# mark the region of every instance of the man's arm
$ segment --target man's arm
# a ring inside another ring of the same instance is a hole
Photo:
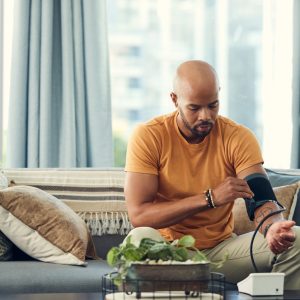
[[[130,172],[126,172],[125,188],[125,196],[130,220],[134,227],[147,226],[155,228],[164,228],[178,223],[184,219],[201,211],[210,209],[203,193],[181,199],[159,199],[157,202],[158,182],[158,177],[155,175]],[[216,206],[221,206],[234,201],[237,197],[251,198],[253,195],[245,181],[241,179],[230,177],[213,190],[214,201]]]
[[[260,232],[266,236],[269,247],[272,252],[276,254],[280,253],[292,246],[295,239],[295,236],[292,230],[292,226],[296,225],[294,221],[286,221],[283,217],[282,213],[274,215],[267,219],[260,228]],[[267,202],[261,206],[256,209],[254,214],[255,216],[254,221],[257,227],[261,220],[265,217],[272,212],[280,209],[278,205],[274,202]],[[261,164],[257,164],[237,174],[238,178],[245,178],[250,175],[256,173],[260,173],[266,175],[265,171]]]
[[[158,180],[157,175],[128,172],[127,171],[124,190],[130,220],[134,227],[147,226],[155,228],[164,228],[175,224],[181,221],[187,217],[203,210],[208,209],[204,195],[201,194],[174,201],[170,201],[170,199],[161,199],[157,202]]]

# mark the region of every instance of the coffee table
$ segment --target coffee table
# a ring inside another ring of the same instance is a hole
[[[284,295],[282,296],[260,296],[262,297],[257,296],[253,297],[249,295],[241,293],[237,291],[226,291],[226,294],[224,300],[299,300],[300,298],[300,290],[298,291],[286,291]],[[202,296],[193,298],[193,297],[186,298],[184,297],[175,297],[172,299],[179,300],[186,300],[184,299],[191,300],[196,299],[207,300],[217,300],[222,299],[222,296],[215,294],[214,296],[207,294],[202,294]],[[131,296],[124,297],[123,293],[119,293],[112,295],[113,294],[108,295],[105,300],[130,300],[137,299],[134,297],[129,297]],[[162,300],[163,299],[169,300],[169,298],[167,297],[155,297],[154,299]],[[153,299],[154,298],[143,298],[142,296],[142,299],[148,299],[146,300]]]
[[[102,293],[70,293],[48,294],[44,294],[6,294],[8,295],[2,294],[0,296],[0,300],[102,300]],[[285,300],[300,300],[300,290],[296,291],[286,291],[285,296],[274,296],[252,297],[250,295],[239,293],[238,291],[228,290],[226,292],[226,296],[225,300]],[[196,300],[200,298],[189,298]],[[179,300],[177,297],[175,300]],[[167,300],[169,299],[165,298]]]

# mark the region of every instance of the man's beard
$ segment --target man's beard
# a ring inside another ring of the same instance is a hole
[[[181,108],[179,108],[179,113],[185,127],[189,130],[192,135],[193,136],[191,136],[187,138],[191,140],[194,139],[198,139],[202,140],[209,134],[213,127],[214,123],[212,120],[204,121],[200,122],[194,126],[192,126],[190,125],[185,117]],[[209,126],[208,130],[201,132],[196,129],[201,126]]]

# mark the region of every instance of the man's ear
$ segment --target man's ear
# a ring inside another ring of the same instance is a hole
[[[174,103],[175,107],[178,107],[177,96],[174,92],[171,92],[170,95],[171,98],[173,103]]]

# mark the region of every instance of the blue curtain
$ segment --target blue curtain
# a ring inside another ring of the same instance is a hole
[[[293,81],[292,85],[293,97],[292,116],[293,132],[292,146],[291,163],[291,168],[300,168],[300,1],[294,0],[293,5],[293,29],[294,27],[293,34]]]
[[[106,13],[105,0],[15,0],[14,19],[13,56],[8,133],[7,167],[106,167],[113,165],[111,111]]]

